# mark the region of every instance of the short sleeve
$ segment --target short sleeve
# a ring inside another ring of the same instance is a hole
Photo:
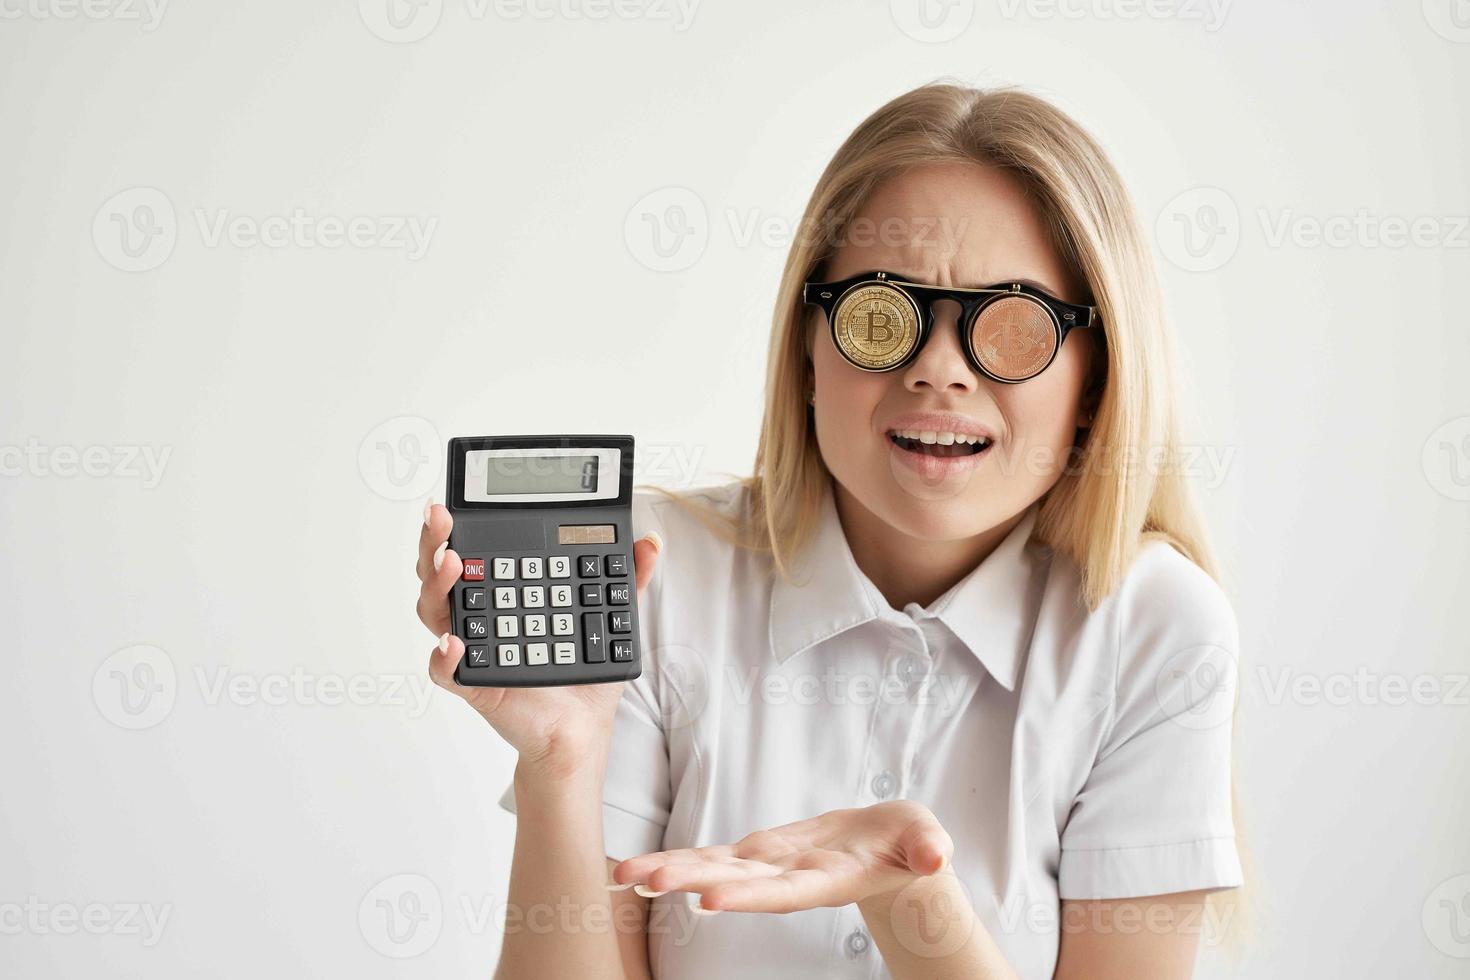
[[[639,606],[640,642],[644,665],[640,676],[626,684],[615,714],[603,794],[604,847],[606,855],[618,860],[661,849],[671,807],[669,752],[657,699],[653,653],[656,649],[663,578],[669,570],[661,555],[660,565]],[[667,545],[667,535],[657,523],[656,495],[646,491],[634,491],[632,522],[635,538],[657,529]],[[515,813],[513,782],[501,795],[500,806]]]
[[[1110,899],[1236,887],[1243,883],[1232,813],[1231,738],[1237,679],[1238,626],[1226,596],[1211,578],[1173,548],[1160,542],[1139,558],[1142,567],[1119,598],[1117,617],[1117,676],[1112,721],[1093,766],[1073,805],[1061,837],[1059,896],[1064,899]]]

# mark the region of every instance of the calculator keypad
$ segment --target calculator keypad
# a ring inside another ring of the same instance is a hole
[[[464,557],[465,583],[486,581],[488,587],[467,584],[459,592],[468,666],[500,669],[583,663],[631,662],[633,658],[631,559],[624,553],[606,554]]]

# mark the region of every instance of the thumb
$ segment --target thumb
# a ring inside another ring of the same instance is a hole
[[[920,821],[906,831],[903,837],[903,850],[908,868],[918,875],[931,875],[940,873],[948,868],[953,852],[953,843],[948,834],[936,820],[931,817]]]

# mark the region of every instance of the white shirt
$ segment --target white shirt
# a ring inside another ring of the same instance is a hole
[[[1061,898],[1114,898],[1236,886],[1242,882],[1230,806],[1230,719],[1234,696],[1237,626],[1231,606],[1212,579],[1168,544],[1148,542],[1116,591],[1093,613],[1085,611],[1075,564],[1030,539],[1036,506],[982,563],[933,604],[894,610],[853,560],[828,488],[818,533],[794,566],[794,585],[775,576],[769,558],[727,544],[670,500],[644,491],[635,492],[633,526],[638,537],[657,527],[667,545],[640,611],[644,672],[627,686],[617,711],[604,790],[605,854],[618,860],[655,850],[733,843],[748,833],[842,808],[906,797],[929,806],[955,842],[953,865],[985,926],[1021,977],[1051,977],[1056,962]],[[673,892],[651,901],[650,962],[659,980],[889,976],[855,905],[785,914],[692,914],[689,893]],[[704,502],[733,515],[747,492],[738,482],[700,492]],[[510,788],[500,802],[514,810]]]

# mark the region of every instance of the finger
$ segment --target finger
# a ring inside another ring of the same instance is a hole
[[[463,689],[454,681],[454,672],[464,653],[464,646],[462,640],[445,631],[441,636],[439,644],[434,647],[430,654],[429,673],[434,683],[462,697]]]
[[[441,544],[447,541],[453,525],[453,518],[445,506],[430,501],[425,507],[425,520],[420,532],[416,573],[422,583],[432,572],[432,557]]]
[[[700,907],[707,910],[784,913],[837,904],[849,904],[840,896],[831,895],[833,880],[826,872],[815,870],[792,870],[774,877],[724,883],[712,886],[701,894]]]
[[[953,841],[936,818],[931,815],[919,818],[899,835],[896,843],[910,870],[920,875],[932,875],[940,872],[948,865],[953,853]]]
[[[783,869],[766,863],[737,859],[731,862],[713,862],[709,861],[668,864],[657,869],[643,882],[648,889],[661,892],[678,891],[704,892],[716,885],[733,882],[780,876]]]
[[[729,845],[719,845],[696,848],[683,848],[649,853],[621,861],[614,869],[614,880],[619,883],[644,882],[658,869],[667,865],[688,863],[721,862],[736,860],[733,847]]]
[[[456,552],[448,548],[445,541],[430,559],[430,570],[427,578],[422,583],[416,609],[419,618],[431,632],[438,636],[449,629],[449,591],[462,574],[463,562]]]
[[[636,589],[640,597],[653,576],[660,556],[664,548],[663,540],[657,531],[652,531],[646,536],[636,541],[634,545],[634,560],[636,580]]]

